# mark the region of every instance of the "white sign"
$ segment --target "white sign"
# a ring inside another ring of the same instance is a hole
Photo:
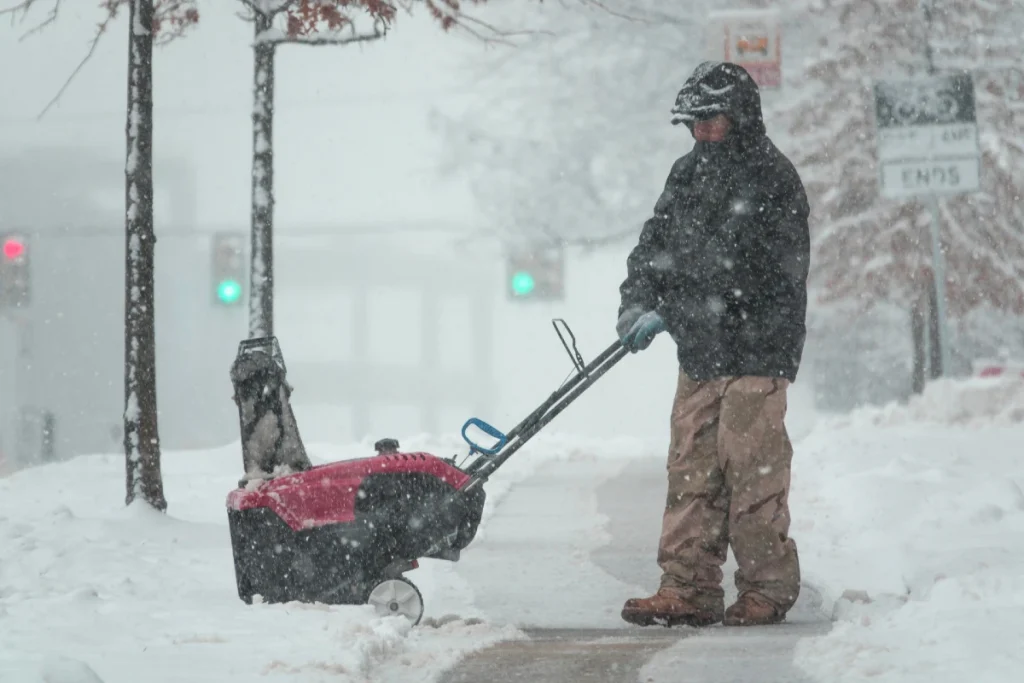
[[[715,61],[724,61],[741,65],[761,89],[778,89],[782,83],[781,58],[781,32],[778,10],[729,10],[713,12],[709,15],[708,28],[709,58]]]
[[[923,154],[929,154],[935,157],[974,157],[978,155],[977,126],[973,123],[954,123],[909,127],[881,128],[878,132],[878,149],[880,161],[895,161],[919,157]]]
[[[980,154],[972,78],[967,73],[907,82],[881,83],[875,85],[876,116],[881,189],[883,196],[890,198],[905,198],[917,196],[960,193],[977,191],[980,186]]]
[[[896,161],[882,163],[881,177],[883,193],[888,198],[906,198],[931,194],[942,195],[962,193],[977,190],[980,184],[980,163],[977,157],[929,161]]]

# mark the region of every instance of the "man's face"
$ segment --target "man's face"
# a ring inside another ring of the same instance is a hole
[[[710,119],[695,122],[693,126],[693,135],[697,141],[716,142],[722,141],[728,134],[731,128],[731,122],[724,114],[719,114]]]

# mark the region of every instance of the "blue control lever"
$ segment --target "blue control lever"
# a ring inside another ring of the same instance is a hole
[[[498,454],[508,441],[508,437],[498,429],[478,418],[469,418],[463,426],[462,431],[462,436],[473,452],[478,452],[488,456],[493,456]],[[467,433],[469,428],[475,426],[489,436],[493,437],[497,440],[496,444],[488,448],[483,447],[474,442]]]

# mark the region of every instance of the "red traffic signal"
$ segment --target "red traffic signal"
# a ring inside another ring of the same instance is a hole
[[[11,237],[4,240],[2,249],[4,257],[8,260],[15,260],[23,256],[25,249],[25,245],[23,241],[17,238]]]
[[[0,309],[28,306],[30,298],[30,270],[28,246],[28,242],[25,236],[15,233],[0,234]]]

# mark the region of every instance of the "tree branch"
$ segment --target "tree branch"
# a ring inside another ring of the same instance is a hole
[[[236,13],[236,16],[246,22],[254,22],[257,9],[251,0],[239,0],[244,7]]]
[[[649,24],[654,22],[644,18],[631,15],[609,8],[606,3],[601,0],[579,0],[582,4],[596,7],[610,15],[618,18],[633,22]]]
[[[280,45],[287,44],[297,44],[309,46],[344,45],[354,43],[374,41],[385,37],[387,33],[387,25],[382,21],[375,21],[373,33],[357,33],[354,26],[350,24],[347,30],[340,30],[332,32],[319,32],[314,34],[290,36],[285,32],[278,29],[272,29],[261,34],[256,37],[256,44]]]
[[[254,21],[257,14],[265,16],[272,20],[297,4],[299,0],[237,0],[246,8],[236,14],[244,21],[250,22]]]
[[[324,36],[298,37],[292,38],[285,36],[260,42],[263,42],[275,45],[296,44],[307,46],[312,46],[343,45],[362,42],[368,42],[383,38],[386,34],[382,32],[370,34],[357,34],[353,36]]]
[[[155,3],[154,12],[154,46],[162,46],[175,39],[183,36],[185,32],[198,20],[198,12],[194,7],[194,0],[163,0]],[[123,0],[112,0],[118,4]]]
[[[167,0],[157,3],[154,13],[154,32],[159,34],[158,44],[165,43],[183,34],[186,29],[198,20],[198,14],[193,5],[193,0]],[[84,56],[56,93],[37,116],[38,121],[55,106],[74,80],[94,54],[99,42],[117,15],[126,0],[102,0],[100,7],[105,13],[99,24]],[[7,15],[12,16],[12,24],[20,17],[23,22],[31,9],[36,5],[38,0],[23,0],[11,7],[0,9],[0,16]],[[63,0],[52,0],[51,9],[44,20],[21,37],[23,39],[38,32],[56,21]]]
[[[425,4],[429,13],[438,21],[443,30],[460,29],[487,44],[497,43],[509,45],[513,45],[512,38],[543,33],[550,35],[555,35],[547,31],[526,30],[506,31],[481,19],[465,13],[458,9],[458,0],[397,0],[398,6],[411,15],[415,4]]]
[[[21,16],[21,20],[24,21],[32,7],[36,4],[37,0],[23,0],[23,1],[11,7],[0,10],[0,16],[7,15],[11,15],[11,22],[12,26],[16,23],[19,13]],[[19,40],[23,40],[40,31],[49,25],[55,22],[58,16],[62,0],[53,0],[52,6],[46,18],[21,36]]]
[[[97,27],[96,32],[90,43],[86,53],[56,93],[37,116],[37,121],[42,119],[48,111],[55,106],[77,76],[94,54],[99,42],[117,13],[117,5],[109,5],[107,9],[107,14]],[[55,17],[61,0],[55,0],[55,6],[51,13],[51,22]],[[30,6],[35,0],[26,0],[26,5]]]
[[[255,12],[265,15],[272,19],[285,12],[298,3],[298,0],[240,0],[245,4],[249,5]]]
[[[444,26],[456,27],[486,43],[513,44],[507,39],[531,35],[539,35],[556,36],[555,32],[548,30],[528,30],[506,31],[492,24],[454,8],[449,3],[443,2],[443,7],[427,2],[431,10]],[[582,5],[595,7],[611,16],[631,22],[652,25],[660,22],[656,19],[640,16],[613,9],[603,0],[574,0]],[[411,11],[411,4],[417,0],[407,0],[404,4],[407,10]],[[668,21],[668,15],[663,15],[663,20]],[[565,0],[560,0],[560,4],[566,5]],[[683,23],[676,20],[671,23]]]
[[[486,43],[493,42],[498,42],[510,44],[510,41],[504,39],[530,35],[542,35],[555,36],[554,32],[546,30],[532,30],[504,31],[489,23],[470,15],[460,14],[456,19],[456,26],[467,32]],[[500,40],[495,40],[484,35],[470,27],[470,25],[479,26],[492,36],[497,36]]]

